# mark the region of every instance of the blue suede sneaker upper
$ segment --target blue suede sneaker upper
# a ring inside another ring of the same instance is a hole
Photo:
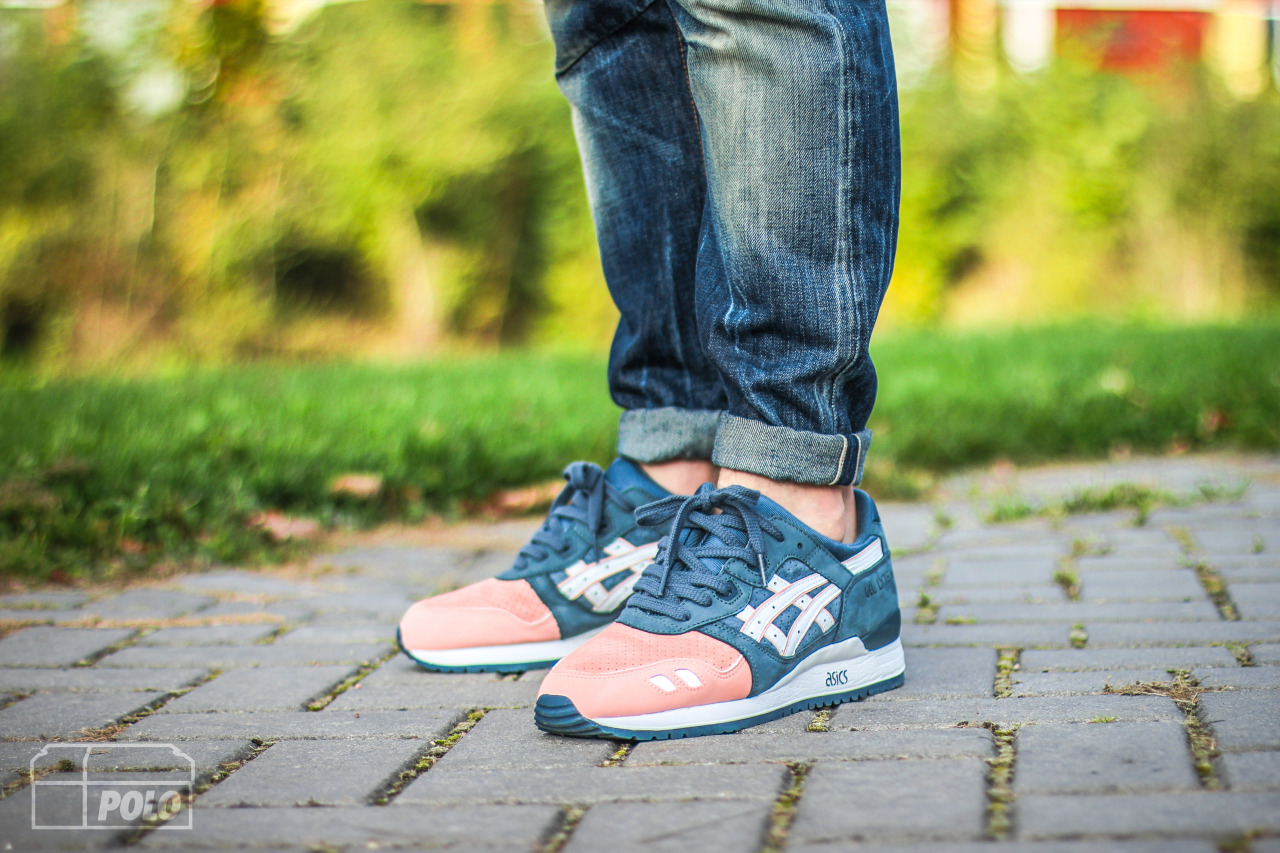
[[[656,561],[645,570],[619,622],[655,634],[675,634],[698,630],[733,646],[747,658],[753,675],[752,696],[771,687],[818,647],[858,637],[869,651],[896,641],[900,632],[900,613],[889,553],[879,515],[869,496],[855,489],[859,536],[852,544],[838,542],[816,533],[771,499],[739,486],[716,490],[705,484],[693,498],[672,496],[640,508],[636,514],[642,523],[671,527],[662,540]]]
[[[637,507],[669,495],[632,462],[619,457],[606,471],[589,462],[574,462],[563,471],[568,484],[554,502],[543,525],[519,553],[512,567],[497,577],[503,580],[523,579],[529,583],[556,618],[562,637],[573,636],[614,621],[643,570],[653,559],[662,530],[638,525],[634,515]]]

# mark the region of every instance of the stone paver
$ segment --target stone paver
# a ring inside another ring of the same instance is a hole
[[[1280,666],[1267,665],[1218,669],[1194,669],[1192,674],[1202,686],[1213,688],[1280,688]]]
[[[206,646],[144,647],[125,648],[102,659],[97,666],[127,668],[201,665],[221,669],[261,666],[305,666],[321,664],[345,664],[371,662],[383,656],[391,649],[390,644],[333,644],[309,646],[255,645],[241,646],[224,645]]]
[[[702,738],[642,743],[635,746],[627,760],[627,767],[654,764],[776,763],[899,758],[987,757],[993,753],[993,738],[991,732],[981,728],[956,729],[854,731],[760,735],[746,738]]]
[[[144,669],[134,670],[113,670],[93,668],[53,669],[18,668],[10,669],[0,668],[0,692],[29,694],[38,692],[147,691],[171,692],[194,684],[208,675],[210,670],[197,668]]]
[[[1280,832],[1280,793],[1249,794],[1198,792],[1175,794],[1060,796],[1032,795],[1018,799],[1019,833],[1024,838],[1070,838],[1085,835],[1097,836],[1158,834],[1176,837],[1224,837],[1252,832]]]
[[[279,626],[272,624],[246,624],[244,625],[216,625],[192,627],[163,628],[140,638],[136,645],[141,646],[161,646],[184,645],[198,646],[217,645],[246,645],[260,642],[268,638],[279,630]]]
[[[537,729],[528,710],[497,709],[489,712],[445,755],[433,766],[433,772],[457,769],[499,769],[565,767],[591,767],[600,765],[613,755],[619,745],[609,740],[577,739],[571,740],[546,734]]]
[[[326,694],[342,681],[357,672],[357,668],[349,666],[313,666],[309,667],[267,667],[233,670],[221,675],[167,704],[160,713],[198,713],[232,709],[239,711],[271,711],[304,710],[308,702]]]
[[[884,694],[887,698],[941,698],[984,697],[992,695],[992,684],[994,679],[997,655],[993,649],[983,648],[908,648],[905,652],[908,673],[903,688]]]
[[[1108,687],[1117,688],[1137,682],[1168,681],[1171,677],[1167,670],[1148,669],[1144,670],[1125,670],[1033,673],[1017,672],[1012,675],[1012,696],[1019,697],[1053,695],[1096,694],[1106,692]]]
[[[1173,722],[1112,722],[1059,725],[1032,725],[1021,728],[1017,735],[1017,762],[1014,786],[1017,794],[1139,793],[1196,790],[1200,787],[1195,773],[1184,726]]]
[[[254,737],[266,740],[293,738],[303,739],[442,738],[462,716],[456,711],[368,711],[360,714],[327,710],[316,712],[249,712],[229,711],[192,718],[184,714],[155,714],[142,720],[121,735],[122,740],[164,741],[211,738]]]
[[[180,842],[172,838],[173,833],[148,833],[140,845],[143,850],[191,849],[288,849],[311,851],[336,848],[345,850],[420,849],[425,842],[436,848],[531,850],[560,820],[560,810],[550,806],[422,805],[408,810],[373,807],[348,807],[319,810],[307,808],[204,809],[190,832],[183,832]]]
[[[1183,716],[1172,700],[1161,696],[1086,695],[1067,697],[1056,696],[1002,699],[901,701],[874,699],[840,706],[833,712],[830,725],[832,729],[924,728],[993,723],[1003,727],[1033,723],[1088,722],[1097,717],[1114,717],[1127,720],[1182,720]]]
[[[1137,570],[1120,572],[1102,571],[1080,571],[1081,585],[1081,601],[1086,602],[1207,601],[1206,595],[1194,571],[1184,568],[1172,568],[1152,570]]]
[[[1022,672],[1079,671],[1123,669],[1188,669],[1207,666],[1237,666],[1237,661],[1230,651],[1223,647],[1180,647],[1176,648],[1156,648],[1124,649],[1120,648],[1068,650],[1028,650],[1021,656]]]
[[[84,606],[81,610],[87,617],[115,621],[154,620],[175,618],[196,612],[215,603],[215,599],[207,596],[169,590],[139,589],[126,592],[119,595],[99,599]]]
[[[21,630],[0,640],[0,666],[13,667],[65,667],[72,666],[134,636],[136,631],[129,629],[86,629],[47,627],[33,627]]]
[[[1262,664],[1280,664],[1280,644],[1256,644],[1248,648],[1255,663]]]
[[[984,834],[986,809],[985,765],[977,759],[950,760],[881,761],[846,764],[819,764],[809,773],[790,837],[796,843],[845,839],[881,840],[944,839],[968,840],[980,838]]]
[[[633,744],[553,737],[536,731],[530,710],[545,671],[499,675],[429,673],[394,652],[394,625],[413,599],[503,572],[539,520],[458,526],[439,533],[439,545],[373,543],[314,558],[314,571],[216,571],[158,579],[125,592],[32,591],[0,597],[0,785],[0,850],[118,848],[127,839],[143,850],[367,850],[760,851],[775,815],[788,853],[863,849],[883,853],[1210,853],[1250,834],[1250,853],[1280,853],[1280,489],[1280,457],[1186,457],[968,474],[944,482],[933,503],[882,506],[895,555],[908,671],[904,688],[819,714],[804,711],[733,735]],[[192,832],[41,832],[30,830],[31,791],[24,771],[52,738],[75,738],[87,727],[99,739],[48,749],[36,764],[49,781],[77,780],[59,761],[68,746],[111,780],[160,772],[174,748],[190,756],[201,784]],[[1045,504],[1128,481],[1193,498],[1181,506],[1156,508],[1141,527],[1131,509],[991,526],[982,520],[995,501],[1018,495]],[[1214,791],[1196,773],[1181,708],[1166,696],[1109,694],[1105,688],[1170,679],[1170,669],[1189,670],[1204,689],[1196,711],[1215,739]],[[1012,755],[1009,839],[988,843],[988,761]],[[1190,564],[1211,565],[1224,580],[1241,620],[1223,620]],[[1238,502],[1198,503],[1194,497],[1202,484],[1248,485]],[[1082,578],[1080,601],[1071,601],[1052,578],[1067,557]],[[922,592],[939,608],[934,625],[914,623]],[[999,652],[1020,652],[1013,672],[997,673]],[[345,689],[318,712],[304,709],[339,686]]]
[[[686,802],[682,803],[602,803],[591,808],[575,830],[565,853],[595,853],[606,850],[616,853],[689,853],[693,851],[716,851],[720,853],[753,853],[758,850],[770,819],[770,805],[760,803],[723,802]]]
[[[440,771],[433,769],[411,782],[394,802],[400,806],[453,803],[496,802],[582,804],[611,801],[772,800],[781,792],[787,771],[785,767],[774,765],[650,766],[624,767],[576,767],[475,770],[459,769]]]
[[[1229,754],[1223,755],[1220,760],[1222,775],[1229,788],[1234,791],[1280,790],[1280,751],[1266,751]]]
[[[402,740],[376,741],[340,741],[286,740],[272,745],[215,787],[200,800],[201,806],[348,806],[364,804],[384,793],[401,771],[411,766],[429,746],[420,741]]]
[[[1280,749],[1280,708],[1276,693],[1269,691],[1250,690],[1234,692],[1206,693],[1199,698],[1200,718],[1209,724],[1217,740],[1219,748],[1226,752],[1260,749]]]
[[[46,740],[77,737],[84,729],[97,729],[109,726],[129,715],[139,712],[161,698],[165,694],[150,692],[120,692],[115,693],[67,694],[41,694],[20,701],[0,711],[0,734],[9,739]]]

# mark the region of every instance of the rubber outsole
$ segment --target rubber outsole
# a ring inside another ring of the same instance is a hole
[[[550,669],[559,659],[499,664],[483,664],[459,666],[447,666],[424,661],[412,654],[405,646],[401,637],[401,631],[397,627],[396,642],[398,649],[423,669],[434,672],[451,673],[514,673],[537,669]]]
[[[643,741],[673,739],[705,735],[729,733],[764,723],[805,710],[813,710],[859,700],[900,687],[904,682],[904,675],[900,674],[891,678],[844,693],[823,695],[804,700],[771,712],[728,722],[680,729],[645,731],[615,728],[601,725],[581,715],[569,698],[557,695],[539,695],[534,708],[535,723],[539,729],[549,733],[571,736]]]

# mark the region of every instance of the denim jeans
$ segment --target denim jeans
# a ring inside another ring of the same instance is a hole
[[[841,485],[859,482],[870,434],[865,428],[878,385],[867,345],[891,273],[897,235],[900,171],[896,86],[884,0],[545,0],[556,49],[556,79],[571,104],[606,278],[621,317],[609,357],[611,396],[622,408],[618,452],[641,462],[710,457],[718,465],[794,482]]]

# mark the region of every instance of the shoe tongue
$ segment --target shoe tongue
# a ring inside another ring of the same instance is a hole
[[[624,492],[633,489],[638,489],[645,495],[655,500],[669,494],[666,490],[655,482],[634,462],[618,456],[605,471],[605,478],[614,488]]]

